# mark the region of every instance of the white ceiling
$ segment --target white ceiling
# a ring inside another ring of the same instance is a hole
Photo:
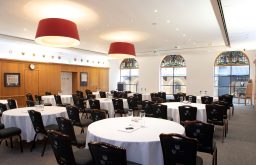
[[[112,41],[106,40],[103,36],[110,32],[123,31],[129,31],[136,32],[141,35],[140,38],[133,38],[126,41],[135,42],[136,52],[139,53],[162,51],[167,51],[175,49],[188,49],[224,46],[225,43],[210,0],[163,0],[159,1],[155,0],[72,0],[68,8],[76,8],[71,12],[67,9],[63,12],[50,11],[46,14],[51,14],[55,17],[62,15],[70,16],[80,10],[76,7],[82,6],[84,14],[77,19],[72,19],[77,23],[80,36],[81,43],[78,48],[93,51],[107,53],[109,45]],[[0,34],[18,37],[33,40],[36,32],[38,21],[44,17],[40,8],[28,5],[31,0],[0,0]],[[231,44],[245,48],[250,44],[255,43],[256,35],[255,31],[256,23],[251,17],[256,16],[255,4],[254,0],[222,0],[223,8]],[[64,4],[62,0],[36,0],[31,3],[44,2],[44,4],[59,5]],[[86,17],[85,7],[91,11],[90,15]],[[44,7],[43,11],[46,11]],[[133,36],[129,34],[129,37]]]

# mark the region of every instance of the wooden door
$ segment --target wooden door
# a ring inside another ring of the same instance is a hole
[[[25,93],[31,93],[34,97],[34,95],[38,95],[39,87],[39,71],[37,70],[25,70]]]

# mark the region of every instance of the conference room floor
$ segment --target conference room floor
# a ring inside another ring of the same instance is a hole
[[[256,154],[255,150],[256,146],[256,130],[255,132],[256,124],[256,113],[253,109],[248,106],[245,111],[244,106],[235,106],[235,115],[229,121],[229,131],[224,143],[221,143],[221,128],[216,128],[215,137],[217,141],[218,153],[218,165],[240,165],[242,164],[247,165],[251,164],[255,160]],[[33,164],[42,165],[57,165],[55,158],[50,145],[47,145],[47,148],[44,157],[40,156],[42,149],[42,145],[38,144],[36,148],[33,152],[29,151],[31,144],[27,143],[23,143],[24,145],[24,151],[25,152],[21,153],[17,142],[13,149],[5,146],[5,143],[2,143],[0,147],[0,165],[16,165],[17,163],[21,165],[35,165]],[[211,156],[203,153],[197,154],[202,157],[204,161],[204,165],[211,165]]]

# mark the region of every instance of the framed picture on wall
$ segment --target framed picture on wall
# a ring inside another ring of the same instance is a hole
[[[4,73],[4,86],[7,87],[20,87],[20,73]]]
[[[88,73],[86,72],[80,72],[80,86],[87,86],[88,82]]]

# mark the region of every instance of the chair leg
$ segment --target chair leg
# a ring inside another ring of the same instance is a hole
[[[217,149],[216,147],[215,156],[215,165],[217,165]]]
[[[222,139],[222,143],[224,143],[225,130],[225,125],[223,125],[223,132]]]
[[[23,152],[23,148],[22,143],[21,135],[17,135],[19,136],[20,146],[21,152]]]
[[[232,106],[232,117],[234,114],[234,106]]]
[[[46,137],[45,140],[43,150],[41,154],[41,156],[44,156],[44,154],[48,140],[48,137]]]
[[[31,150],[30,148],[31,153],[32,151],[35,147],[35,142],[37,134],[38,133],[36,133],[33,140]]]
[[[12,137],[10,137],[11,148],[13,148],[13,144]]]

